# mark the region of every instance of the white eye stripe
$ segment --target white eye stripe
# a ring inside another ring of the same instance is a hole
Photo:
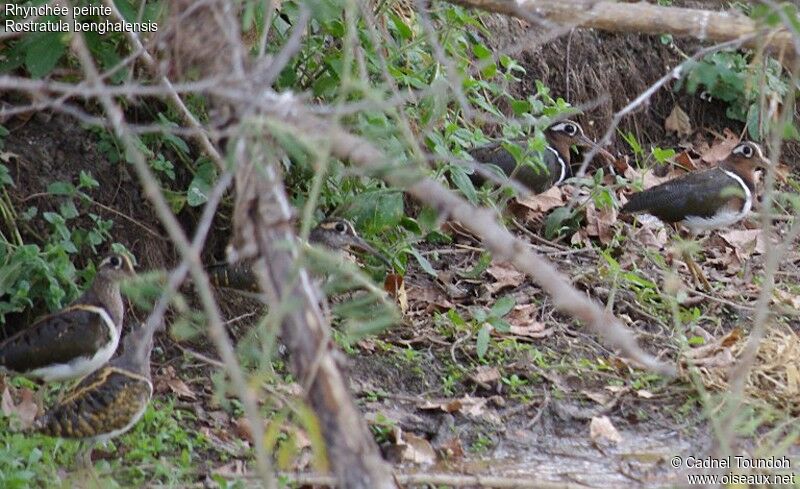
[[[757,156],[762,159],[764,159],[763,152],[761,148],[758,144],[751,142],[747,142],[738,144],[732,151],[732,153],[741,155],[747,158],[752,158],[753,156]]]
[[[562,132],[570,136],[573,136],[579,134],[584,134],[581,126],[574,122],[570,121],[566,121],[564,122],[558,123],[550,127],[551,131]]]

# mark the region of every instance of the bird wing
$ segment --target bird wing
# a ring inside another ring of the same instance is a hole
[[[85,305],[74,305],[56,313],[42,318],[31,325],[0,343],[0,365],[12,371],[23,373],[55,364],[67,363],[81,357],[91,357],[104,345],[112,340],[113,323],[107,312],[101,307]]]
[[[484,164],[491,164],[499,167],[505,175],[509,176],[517,169],[514,175],[515,180],[519,181],[533,191],[539,193],[552,186],[555,181],[559,179],[561,172],[560,164],[556,155],[550,151],[545,151],[541,156],[544,168],[537,164],[535,159],[531,158],[532,164],[521,165],[518,170],[517,163],[512,154],[505,149],[500,141],[469,150],[469,154],[477,161]],[[477,176],[478,184],[483,183],[483,177]]]
[[[152,383],[145,377],[114,367],[106,366],[82,379],[63,399],[35,421],[33,429],[48,435],[67,438],[89,438],[111,433],[129,426],[144,409],[152,396]]]
[[[741,187],[738,182],[719,168],[709,170],[694,172],[632,195],[630,199],[622,208],[622,212],[631,213],[645,212],[653,215],[666,222],[678,222],[689,216],[708,217],[712,216],[729,202],[731,198],[744,196]]]

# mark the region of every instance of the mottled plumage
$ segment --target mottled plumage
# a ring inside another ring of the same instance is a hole
[[[500,142],[492,143],[468,151],[474,160],[483,164],[490,164],[499,167],[506,176],[511,177],[535,193],[541,193],[553,186],[559,184],[572,175],[570,149],[573,145],[588,146],[594,146],[593,142],[586,137],[580,125],[573,121],[563,121],[549,126],[544,132],[548,145],[546,149],[541,156],[543,167],[525,164],[518,167],[517,163],[512,154],[505,149]],[[484,177],[477,172],[473,172],[472,177],[474,185],[480,185],[485,181]],[[520,140],[519,145],[525,147],[525,142]]]
[[[118,345],[122,326],[124,311],[119,285],[121,279],[134,273],[130,260],[122,255],[113,254],[102,261],[92,285],[69,306],[62,310],[42,318],[0,343],[0,366],[7,370],[48,382],[82,377],[98,368],[112,357]]]
[[[123,352],[120,356],[84,378],[64,396],[62,400],[35,421],[33,430],[54,437],[83,439],[102,442],[128,431],[142,416],[153,394],[153,387],[150,375],[150,355],[152,348],[152,333],[140,328],[125,337]]]

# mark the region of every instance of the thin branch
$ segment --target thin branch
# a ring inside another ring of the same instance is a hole
[[[143,186],[146,196],[153,206],[159,218],[181,254],[189,264],[193,280],[206,313],[209,325],[209,336],[217,349],[240,399],[249,422],[254,426],[260,426],[261,419],[253,393],[248,387],[222,322],[221,316],[199,255],[192,247],[162,194],[160,188],[145,159],[127,128],[122,110],[107,93],[101,93],[99,99],[114,127],[115,134],[125,146],[130,156],[135,170]],[[83,35],[74,35],[72,43],[89,83],[99,89],[102,85],[97,68],[87,46]],[[262,479],[269,489],[276,488],[276,483],[263,442],[263,431],[254,429],[253,434],[257,465]],[[69,22],[73,21],[71,9],[67,9]]]

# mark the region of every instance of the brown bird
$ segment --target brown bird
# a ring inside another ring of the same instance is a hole
[[[120,254],[111,254],[100,263],[97,274],[92,284],[78,299],[62,310],[39,319],[29,326],[0,343],[0,367],[25,376],[49,382],[80,378],[94,371],[110,359],[117,349],[122,328],[124,310],[119,281],[135,274],[130,258]]]
[[[726,227],[736,223],[745,217],[751,209],[755,192],[755,169],[767,167],[770,162],[766,159],[760,146],[754,142],[744,141],[735,146],[729,156],[715,168],[691,173],[632,195],[629,200],[621,209],[621,213],[648,213],[667,223],[680,223],[687,227],[694,236],[706,231]],[[695,277],[701,279],[708,288],[708,281],[689,256],[687,264]]]
[[[504,148],[500,142],[491,143],[468,151],[474,160],[482,164],[490,164],[499,167],[506,176],[519,182],[534,193],[541,193],[553,186],[561,183],[572,175],[570,150],[573,145],[585,147],[596,147],[595,143],[585,136],[583,129],[577,122],[567,120],[550,125],[544,132],[548,144],[541,156],[542,166],[535,162],[533,166],[529,164],[518,165],[512,154]],[[487,180],[476,171],[470,176],[476,187],[481,185]],[[525,142],[519,142],[523,147]]]
[[[130,430],[142,417],[153,394],[153,387],[150,371],[150,357],[153,345],[153,331],[140,327],[127,334],[123,341],[123,353],[84,378],[64,395],[63,399],[35,420],[32,430],[49,436],[85,440],[91,446],[85,455],[90,457],[91,447],[95,442],[105,442]],[[88,466],[89,459],[83,459]]]
[[[341,250],[352,248],[369,253],[376,257],[391,268],[390,262],[365,240],[359,236],[351,222],[342,218],[327,218],[312,229],[309,235],[309,243],[316,245],[320,245],[332,250]],[[243,262],[232,265],[223,263],[214,265],[207,268],[211,282],[217,286],[240,290],[259,291],[258,283],[249,262]]]

